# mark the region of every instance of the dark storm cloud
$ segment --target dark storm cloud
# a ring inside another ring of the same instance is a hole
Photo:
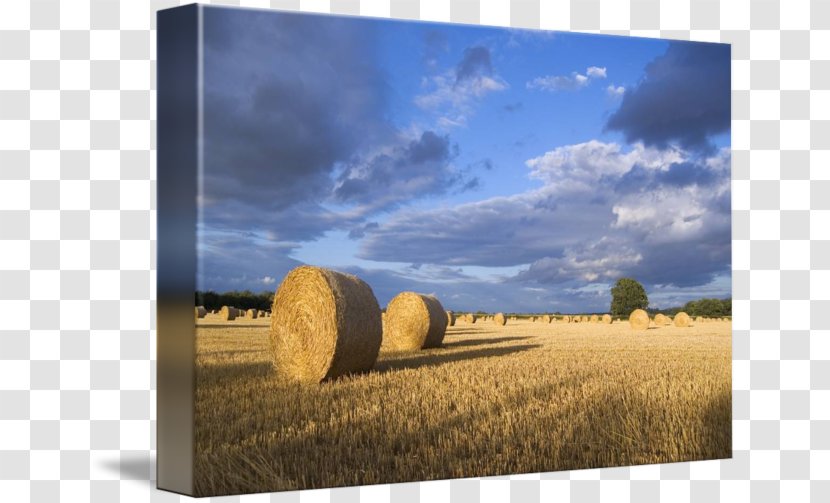
[[[441,136],[431,131],[425,131],[420,137],[385,150],[366,159],[359,159],[350,163],[338,178],[334,196],[338,202],[358,205],[375,211],[391,208],[413,198],[446,193],[450,189],[464,187],[468,180],[461,172],[455,169],[451,163],[458,155],[458,147],[451,143],[448,136]]]
[[[473,46],[465,49],[462,58],[456,66],[456,86],[465,80],[474,79],[481,76],[487,76],[492,75],[492,67],[490,50],[482,46]]]
[[[350,159],[356,150],[389,134],[389,127],[384,121],[385,78],[367,56],[374,48],[372,25],[364,21],[329,17],[218,8],[205,8],[204,146],[205,150],[204,205],[206,222],[219,225],[231,222],[246,229],[264,218],[265,224],[280,222],[280,233],[287,239],[305,239],[318,234],[322,223],[336,224],[336,220],[322,211],[318,204],[330,195],[333,185],[330,175],[336,163]],[[283,218],[288,213],[310,219],[293,226]]]
[[[607,120],[606,129],[622,132],[628,142],[642,141],[646,145],[663,148],[670,144],[678,144],[685,148],[703,148],[708,146],[708,137],[728,131],[730,127],[731,71],[730,46],[723,44],[672,42],[664,55],[658,57],[646,66],[644,79],[634,88],[626,91],[619,109]]]

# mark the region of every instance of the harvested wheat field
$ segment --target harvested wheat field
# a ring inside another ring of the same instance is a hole
[[[731,453],[731,323],[718,321],[681,328],[669,325],[634,331],[626,320],[605,324],[534,323],[520,318],[503,326],[493,323],[463,324],[448,328],[441,348],[400,352],[382,348],[373,371],[313,385],[289,384],[276,378],[269,349],[269,319],[222,320],[216,313],[197,320],[196,457],[196,493],[202,495],[301,489],[668,462],[729,457]]]

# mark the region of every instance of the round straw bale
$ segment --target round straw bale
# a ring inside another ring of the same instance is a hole
[[[475,324],[477,319],[475,314],[474,316],[472,313],[467,315],[467,319],[468,323],[473,324]]]
[[[530,317],[530,321],[535,323],[536,321],[536,317],[532,316]]]
[[[433,296],[420,294],[413,292],[402,292],[392,299],[387,307],[388,319],[386,328],[383,335],[384,343],[393,349],[404,350],[410,350],[435,347],[440,347],[444,337],[447,325],[447,315],[440,302]]]
[[[607,324],[611,324],[612,322],[612,318],[610,314],[604,314],[602,317],[602,323]]]
[[[221,319],[228,321],[233,321],[236,317],[236,309],[232,307],[226,306],[222,306],[219,313]]]
[[[657,326],[662,326],[666,324],[666,316],[661,313],[657,313],[654,317],[654,321]]]
[[[455,317],[453,311],[446,311],[448,326],[454,326],[455,324]]]
[[[355,276],[319,267],[299,266],[286,275],[275,294],[270,325],[270,338],[274,368],[278,375],[289,380],[317,383],[329,379],[333,379],[348,373],[366,371],[373,367],[380,348],[383,332],[380,308],[370,286]]]
[[[547,324],[551,323],[551,318],[549,315],[545,314],[546,315],[541,316],[540,321],[545,324]]]
[[[567,315],[564,315],[562,318],[562,322],[565,323],[570,323],[571,321],[571,317]]]
[[[581,317],[577,315],[572,317],[572,322],[575,323],[580,323],[581,321]]]
[[[590,322],[593,323],[597,323],[599,322],[599,318],[598,315],[594,314],[590,316]]]
[[[256,319],[257,317],[257,310],[253,309],[249,309],[244,312],[246,318],[251,319]]]
[[[197,306],[195,309],[195,316],[197,319],[199,318],[203,318],[207,315],[207,310],[202,306]]]
[[[683,312],[678,312],[674,319],[674,325],[677,327],[689,327],[691,324],[691,319],[687,313]]]
[[[636,330],[647,330],[649,326],[650,320],[648,314],[645,310],[640,309],[636,309],[630,314],[629,318],[629,322],[632,328]]]
[[[498,313],[493,317],[493,321],[496,325],[500,326],[504,326],[506,323],[506,319],[503,313]]]

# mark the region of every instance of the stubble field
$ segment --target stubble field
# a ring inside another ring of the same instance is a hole
[[[689,328],[661,327],[635,333],[626,322],[565,324],[510,321],[504,327],[481,321],[449,327],[442,348],[396,354],[383,348],[373,371],[313,386],[285,384],[273,376],[268,343],[269,319],[224,321],[211,314],[197,322],[196,453],[196,491],[199,496],[384,483],[722,458],[731,457],[731,322],[698,323]]]

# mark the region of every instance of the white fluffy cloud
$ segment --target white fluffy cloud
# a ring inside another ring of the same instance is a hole
[[[679,149],[660,150],[637,145],[627,150],[616,143],[590,142],[556,148],[526,162],[530,177],[542,182],[542,187],[509,197],[499,197],[449,208],[396,214],[383,224],[367,232],[361,248],[361,259],[489,267],[527,266],[515,279],[543,284],[579,285],[588,282],[611,282],[622,275],[631,275],[648,284],[686,286],[707,284],[717,275],[728,273],[730,263],[729,150],[724,150],[706,159],[693,158]]]
[[[526,83],[527,89],[536,89],[550,91],[574,91],[586,87],[593,79],[603,79],[607,77],[606,67],[600,67],[592,66],[587,68],[585,74],[581,74],[577,72],[573,72],[569,75],[565,76],[557,76],[553,75],[549,76],[537,77]]]

